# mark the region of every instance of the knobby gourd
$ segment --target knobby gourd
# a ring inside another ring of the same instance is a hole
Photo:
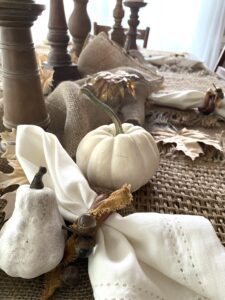
[[[77,164],[91,185],[105,189],[114,190],[119,188],[126,183],[131,184],[131,188],[132,192],[138,189],[149,181],[155,173],[159,165],[159,152],[155,141],[151,134],[141,127],[126,123],[121,124],[119,119],[110,107],[103,103],[97,98],[93,94],[88,88],[82,86],[81,91],[88,96],[88,98],[105,111],[111,118],[114,124],[104,125],[90,132],[83,138],[78,146],[76,154],[76,160]]]
[[[56,200],[55,193],[49,188],[43,186],[42,177],[46,172],[46,168],[41,167],[30,185],[22,185],[18,188],[16,196],[15,208],[11,218],[5,223],[0,232],[0,268],[12,277],[33,278],[49,271],[58,265],[62,258],[64,253],[65,241],[65,233],[62,228],[64,222],[59,212]]]

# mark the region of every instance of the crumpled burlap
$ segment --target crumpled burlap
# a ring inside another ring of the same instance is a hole
[[[141,63],[138,59],[134,59],[128,52],[110,39],[104,32],[100,32],[96,37],[91,38],[90,43],[88,40],[78,59],[77,63],[79,72],[84,76],[86,75],[93,74],[100,71],[113,69],[120,67],[131,67],[135,69],[141,73],[149,82],[150,89],[156,90],[163,81],[163,77],[157,73],[157,68],[147,63],[143,62]]]
[[[51,120],[49,131],[56,134],[71,157],[75,157],[77,147],[82,138],[90,131],[102,125],[111,123],[111,121],[107,115],[93,104],[87,97],[79,92],[80,86],[84,85],[85,79],[74,82],[63,82],[50,94],[46,101]],[[142,73],[132,68],[125,67],[111,70],[112,73],[122,69],[127,72],[132,74],[134,73],[140,76],[140,79],[136,81],[136,98],[132,97],[130,94],[126,93],[124,98],[119,97],[106,102],[119,116],[122,122],[131,122],[135,124],[142,125],[144,124],[145,116],[145,103],[149,93],[153,91],[150,81],[144,78]],[[161,80],[160,78],[157,88],[161,87]]]

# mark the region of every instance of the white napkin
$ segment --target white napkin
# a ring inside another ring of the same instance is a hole
[[[44,185],[50,187],[55,191],[57,198],[60,212],[64,219],[71,221],[73,221],[81,214],[87,211],[87,210],[91,205],[97,195],[93,190],[91,190],[86,180],[78,167],[62,147],[54,134],[47,133],[37,126],[19,126],[17,130],[16,151],[16,155],[30,183],[37,172],[40,165],[41,166],[45,166],[48,171],[43,179]]]
[[[174,65],[185,68],[203,69],[207,69],[206,68],[202,62],[195,59],[186,53],[182,54],[181,52],[181,54],[159,55],[145,56],[145,61],[146,61],[156,66],[157,66],[170,65],[168,66]]]
[[[150,94],[148,98],[158,105],[176,108],[183,110],[195,108],[197,108],[203,105],[204,101],[205,93],[195,90],[183,90],[181,91],[167,91],[169,92],[162,91],[164,92],[160,91],[159,92]],[[221,105],[220,107],[215,109],[213,113],[225,118],[225,99],[221,101]]]
[[[95,299],[100,300],[124,299],[141,300],[157,299],[172,300],[198,300],[202,299],[225,300],[225,252],[210,223],[206,218],[195,216],[167,215],[152,213],[138,213],[123,217],[115,213],[108,218],[98,232],[97,243],[94,252],[89,259],[89,274],[94,293]],[[58,204],[64,217],[70,220],[76,218],[78,214],[84,212],[94,199],[95,194],[90,188],[76,165],[64,150],[54,135],[44,132],[40,127],[24,125],[18,127],[16,145],[16,153],[18,159],[29,179],[31,179],[40,165],[45,165],[49,171],[45,184],[54,189],[59,200]]]

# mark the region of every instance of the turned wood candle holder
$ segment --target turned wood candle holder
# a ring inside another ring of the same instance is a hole
[[[116,5],[113,11],[113,15],[115,22],[111,35],[111,39],[116,42],[122,47],[124,47],[125,42],[126,38],[124,31],[124,29],[121,24],[124,16],[124,12],[122,2],[122,0],[117,0],[116,3]]]
[[[138,12],[139,14],[139,9],[146,6],[148,4],[145,2],[124,1],[124,5],[130,8],[131,12],[130,18],[128,21],[129,26],[129,30],[127,34],[127,36],[125,44],[125,49],[128,50],[133,49],[137,49],[136,39],[137,35],[137,28],[140,22],[139,21],[139,17]]]
[[[0,16],[1,36],[0,45],[2,52],[2,64],[3,86],[4,111],[3,122],[4,126],[9,129],[14,128],[20,124],[35,124],[47,129],[50,120],[46,110],[44,99],[42,91],[34,48],[32,40],[31,29],[32,24],[42,12],[46,6],[36,4],[31,0],[24,0],[20,1],[12,0],[0,0]]]
[[[79,57],[86,38],[91,30],[91,24],[90,19],[87,12],[87,6],[88,0],[73,0],[74,2],[74,9],[69,19],[68,25],[69,31],[72,36],[74,44],[72,51],[74,51],[77,57]]]
[[[49,30],[47,38],[49,42],[51,49],[48,56],[48,63],[46,68],[51,68],[54,70],[53,79],[53,88],[59,83],[63,81],[70,80],[75,80],[80,78],[80,76],[77,67],[73,63],[72,65],[71,57],[67,50],[68,45],[69,41],[69,36],[67,32],[68,29],[65,16],[65,13],[63,0],[50,0],[50,5],[49,22],[48,26]]]

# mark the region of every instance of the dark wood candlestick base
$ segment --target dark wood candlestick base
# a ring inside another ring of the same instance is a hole
[[[44,128],[47,128],[50,120],[46,110],[44,99],[41,86],[34,48],[32,40],[31,29],[33,23],[41,13],[45,7],[42,5],[35,4],[34,1],[28,0],[16,1],[4,0],[0,0],[0,15],[1,37],[0,45],[2,52],[2,64],[3,86],[4,110],[3,123],[5,127],[10,129],[15,127],[20,124],[33,124],[38,125]]]
[[[77,65],[72,64],[69,66],[54,66],[53,69],[54,72],[53,77],[53,81],[52,85],[53,89],[60,83],[64,81],[74,81],[82,78],[81,77],[81,76],[78,70],[78,69]]]
[[[129,26],[129,30],[127,34],[127,38],[125,44],[125,49],[128,50],[133,49],[137,49],[136,39],[137,35],[137,28],[140,22],[139,21],[139,17],[138,15],[139,9],[147,5],[147,3],[145,2],[134,2],[126,1],[125,0],[124,5],[130,8],[131,12],[130,18],[128,22]]]

